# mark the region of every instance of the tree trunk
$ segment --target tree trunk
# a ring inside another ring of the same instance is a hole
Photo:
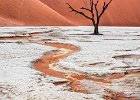
[[[96,23],[96,25],[94,25],[94,33],[91,34],[93,35],[100,35],[99,32],[98,26],[99,27]]]
[[[99,35],[98,25],[95,25],[94,27],[94,31],[93,35]]]

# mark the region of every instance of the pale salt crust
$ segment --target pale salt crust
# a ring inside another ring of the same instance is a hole
[[[91,27],[58,27],[60,28],[55,28],[54,32],[50,33],[51,34],[45,36],[45,33],[42,37],[42,38],[47,37],[52,40],[56,42],[73,44],[79,47],[80,51],[59,62],[56,64],[54,69],[60,71],[64,71],[68,73],[75,72],[79,72],[91,75],[98,75],[111,74],[121,72],[125,72],[129,70],[140,70],[140,58],[134,57],[130,58],[118,59],[113,58],[113,57],[123,55],[140,55],[140,28],[138,27],[123,27],[119,28],[115,27],[100,27],[101,33],[105,34],[102,36],[94,36],[88,35],[93,32]],[[120,92],[124,93],[127,97],[134,96],[140,98],[140,90],[139,86],[140,80],[140,76],[138,75],[130,75],[121,79],[113,80],[113,84],[109,85],[102,85],[98,83],[92,81],[84,80],[80,81],[81,85],[86,88],[90,87],[89,88],[89,92],[95,94],[99,95],[103,95],[105,92],[105,90],[111,90],[115,92]],[[68,70],[64,69],[69,69],[69,72]]]
[[[124,60],[117,60],[112,57],[123,55],[127,55],[131,54],[140,55],[140,28],[123,28],[111,27],[113,28],[105,27],[101,27],[101,33],[105,34],[102,36],[95,36],[87,35],[93,32],[91,27],[59,27],[52,33],[50,33],[51,37],[48,36],[48,34],[43,34],[42,38],[44,39],[46,38],[51,39],[54,41],[65,43],[70,43],[80,47],[80,51],[68,57],[67,59],[60,61],[56,67],[62,66],[60,67],[61,71],[63,66],[64,69],[65,67],[71,69],[69,70],[74,70],[84,72],[90,74],[98,74],[100,75],[110,73],[120,72],[124,72],[127,70],[136,69],[140,69],[140,59],[131,59],[127,58]],[[120,67],[131,66],[128,68],[122,68]],[[80,35],[77,34],[82,34]],[[98,64],[95,63],[100,63]],[[96,64],[95,66],[93,65]],[[116,69],[114,70],[111,69]]]
[[[64,86],[57,86],[53,85],[53,82],[61,81],[65,81],[65,79],[57,78],[45,75],[35,70],[32,63],[43,55],[44,53],[49,52],[56,49],[51,47],[45,46],[37,43],[36,41],[41,39],[37,39],[33,44],[32,41],[24,40],[20,40],[22,43],[17,42],[18,40],[1,40],[0,47],[0,74],[0,100],[87,100],[85,99],[92,100],[102,100],[102,98],[100,95],[92,94],[84,94],[80,93],[70,92],[68,88]],[[33,27],[20,27],[16,29],[16,27],[12,28],[0,28],[0,31],[3,37],[5,33],[6,35],[4,36],[11,36],[11,34],[7,35],[7,32],[13,32],[25,33],[22,31],[26,31],[26,33],[35,32],[39,28]]]
[[[128,27],[123,27],[119,28],[115,27],[101,27],[101,33],[105,34],[102,36],[94,36],[88,35],[93,32],[92,31],[92,27],[51,27],[53,31],[49,34],[44,34],[40,35],[40,39],[39,40],[43,39],[47,39],[55,42],[66,43],[74,44],[80,48],[80,51],[68,57],[68,58],[57,63],[53,69],[60,71],[64,71],[68,73],[72,73],[71,72],[75,73],[80,72],[85,73],[91,75],[96,74],[94,75],[99,75],[110,74],[120,72],[124,72],[128,70],[140,70],[140,60],[139,58],[135,58],[129,59],[131,58],[121,59],[115,59],[112,57],[122,55],[127,55],[131,54],[140,55],[140,28],[138,27],[132,27],[134,28]],[[122,79],[115,80],[114,79],[112,84],[108,85],[102,85],[102,84],[91,81],[85,80],[80,81],[81,85],[85,88],[89,88],[89,93],[90,93],[102,96],[106,94],[104,90],[110,90],[116,92],[123,92],[126,96],[130,97],[131,96],[136,96],[139,98],[140,88],[139,90],[140,77],[138,76],[134,76],[134,78],[130,76],[122,78]],[[68,68],[70,70],[69,71],[64,69]]]

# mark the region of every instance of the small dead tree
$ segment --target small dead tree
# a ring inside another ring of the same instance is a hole
[[[92,23],[94,27],[94,31],[93,35],[101,35],[99,33],[98,26],[99,28],[100,19],[108,7],[109,5],[113,0],[108,0],[110,1],[106,2],[107,0],[106,1],[104,0],[103,4],[102,9],[100,12],[99,14],[99,12],[98,5],[100,0],[90,0],[89,4],[90,2],[90,8],[82,7],[79,9],[84,10],[90,12],[91,16],[86,15],[84,12],[80,11],[79,11],[75,9],[68,3],[67,4],[71,10],[71,12],[75,12],[75,14],[79,14],[92,21]]]

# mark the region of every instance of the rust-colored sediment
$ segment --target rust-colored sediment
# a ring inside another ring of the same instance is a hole
[[[26,39],[30,39],[32,37],[30,36],[11,36],[7,37],[0,37],[0,40],[15,40]]]
[[[54,47],[58,48],[60,50],[55,50],[53,51],[49,54],[44,55],[41,59],[37,60],[34,64],[36,70],[40,71],[48,75],[52,76],[66,79],[70,81],[70,84],[69,85],[73,91],[85,93],[86,90],[82,89],[84,88],[80,89],[74,88],[78,86],[74,83],[77,83],[77,81],[83,80],[83,79],[96,81],[99,82],[106,83],[110,83],[109,81],[99,78],[95,77],[95,78],[90,76],[79,73],[80,74],[75,74],[71,73],[71,75],[67,75],[67,73],[57,71],[53,69],[53,64],[67,57],[71,54],[78,51],[79,49],[79,48],[73,45],[69,44],[58,43],[43,41],[43,44]],[[63,51],[60,49],[64,49],[64,51]]]
[[[125,94],[121,92],[119,92],[109,91],[111,90],[105,92],[109,95],[104,95],[104,97],[103,98],[107,100],[138,100],[138,98],[134,97],[130,97],[125,95]]]
[[[66,44],[53,42],[43,41],[43,44],[54,47],[58,48],[58,50],[53,51],[49,54],[44,55],[43,57],[35,62],[34,65],[36,69],[37,70],[42,72],[48,75],[51,75],[52,76],[66,79],[70,81],[70,84],[68,85],[73,91],[82,93],[86,93],[89,91],[83,88],[85,87],[81,87],[79,81],[82,80],[90,80],[94,82],[100,82],[105,84],[106,83],[112,83],[110,82],[114,79],[118,79],[123,77],[127,74],[123,73],[119,73],[111,74],[104,76],[92,76],[81,73],[77,74],[70,73],[72,74],[68,75],[67,74],[67,73],[57,71],[53,69],[54,66],[52,65],[63,59],[67,57],[71,54],[75,52],[79,51],[79,48],[75,46],[70,44]],[[127,75],[131,74],[135,74],[140,72],[138,71],[129,71],[128,70]],[[62,49],[65,49],[65,51],[60,50]],[[65,52],[66,51],[68,52]]]
[[[111,81],[115,79],[119,79],[122,78],[127,75],[134,74],[139,74],[140,72],[140,70],[128,70],[130,71],[117,73],[110,74],[99,76],[97,77],[101,77],[107,80],[110,80]]]

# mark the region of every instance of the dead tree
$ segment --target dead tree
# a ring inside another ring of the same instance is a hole
[[[86,15],[83,11],[79,11],[75,9],[68,3],[67,3],[69,7],[71,10],[71,12],[75,12],[75,14],[79,14],[92,21],[92,23],[94,27],[94,31],[93,35],[101,35],[99,33],[98,26],[99,28],[100,19],[108,7],[109,5],[113,0],[109,0],[108,2],[105,2],[105,0],[104,1],[102,8],[102,10],[101,10],[99,14],[99,12],[98,5],[100,0],[90,0],[89,4],[90,2],[90,8],[83,7],[79,8],[82,10],[86,10],[84,11],[90,12],[91,16]]]

